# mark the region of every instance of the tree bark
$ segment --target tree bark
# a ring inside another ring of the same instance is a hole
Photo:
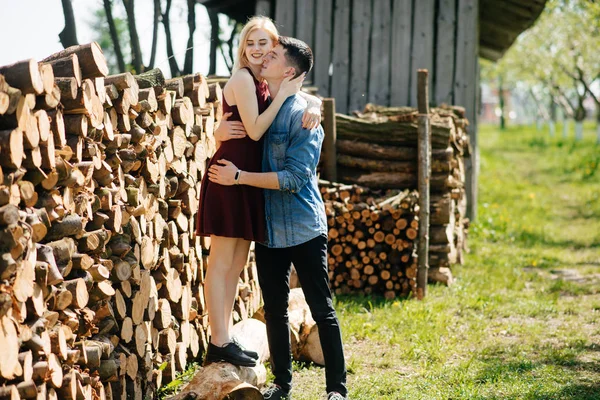
[[[125,72],[125,64],[121,48],[119,39],[114,20],[112,13],[112,0],[103,0],[107,21],[109,26],[109,30],[115,53],[117,60],[119,71],[121,73]]]
[[[156,56],[157,45],[158,31],[158,26],[160,21],[161,11],[161,7],[160,0],[154,0],[154,7],[153,30],[153,36],[151,50],[150,61],[147,69],[153,69],[155,64]]]
[[[209,58],[210,60],[210,65],[208,74],[212,75],[216,74],[216,65],[217,49],[219,46],[220,41],[219,36],[219,28],[218,13],[212,10],[213,9],[208,9],[208,13],[211,24],[211,29],[210,52]]]
[[[196,29],[196,15],[195,10],[196,0],[187,0],[188,8],[188,21],[189,36],[186,50],[183,70],[183,74],[189,74],[193,73],[193,63],[194,45],[194,41],[193,36]]]
[[[141,50],[139,38],[137,31],[135,19],[134,6],[134,0],[122,0],[125,7],[127,16],[129,33],[130,35],[130,40],[132,55],[132,64],[134,68],[136,73],[143,73],[143,67]]]
[[[179,76],[181,75],[181,73],[174,55],[171,32],[170,27],[170,21],[169,19],[170,15],[170,11],[172,3],[172,0],[167,0],[164,14],[162,16],[162,22],[165,30],[167,50],[168,59],[172,77]]]
[[[62,2],[64,18],[65,18],[65,26],[63,30],[59,33],[59,37],[60,41],[64,48],[79,44],[77,39],[75,18],[72,5],[71,0],[61,0]]]

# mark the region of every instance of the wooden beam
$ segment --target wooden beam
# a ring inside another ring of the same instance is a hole
[[[375,104],[384,105],[389,105],[390,97],[390,60],[389,51],[391,39],[391,17],[392,11],[390,7],[391,4],[389,0],[373,0],[373,22],[370,41],[370,47],[371,51],[370,58],[368,101]]]
[[[301,40],[308,44],[311,49],[314,47],[315,0],[304,0],[300,1],[297,1],[296,6],[295,36],[296,38]],[[306,81],[313,82],[313,72],[311,71],[306,77]]]
[[[458,6],[456,58],[456,65],[454,83],[454,104],[466,107],[466,116],[470,123],[467,128],[472,149],[471,156],[465,160],[465,186],[467,201],[467,215],[472,221],[476,219],[477,213],[477,171],[478,159],[477,136],[477,119],[476,100],[479,92],[478,67],[478,21],[478,0],[458,0]]]
[[[435,0],[420,0],[414,2],[414,12],[413,31],[412,38],[413,38],[410,70],[413,74],[418,69],[426,69],[433,72],[434,48]],[[417,99],[417,84],[416,79],[413,79],[410,85],[409,105],[415,106]],[[428,90],[432,89],[429,84]]]
[[[296,4],[296,0],[278,0],[275,5],[275,22],[280,35],[295,37],[295,24]]]
[[[406,56],[410,53],[412,38],[412,2],[403,0],[393,0],[392,21],[391,60],[392,69],[393,68],[391,75],[391,86],[390,106],[405,106],[409,104],[410,86],[411,79],[410,68],[410,57]]]
[[[369,54],[370,46],[365,45],[365,40],[369,37],[371,30],[372,13],[371,2],[362,0],[353,0],[352,21],[352,31],[350,69],[351,73],[350,77],[349,110],[362,110],[367,102],[369,75]],[[370,53],[374,53],[373,48]]]
[[[455,48],[456,8],[456,0],[439,0],[438,6],[436,44],[435,89],[433,101],[436,105],[447,104],[453,104],[454,67],[455,59]]]
[[[332,61],[333,67],[331,83],[331,94],[336,100],[336,111],[342,113],[348,113],[349,64],[350,48],[349,34],[350,28],[350,11],[351,5],[350,0],[338,0],[335,2],[334,19],[334,25],[333,50]]]
[[[333,1],[318,1],[316,4],[315,29],[315,44],[313,48],[314,60],[314,85],[318,87],[318,93],[322,96],[326,97],[330,96],[330,77],[329,72],[332,56],[331,40],[332,36],[332,31]]]

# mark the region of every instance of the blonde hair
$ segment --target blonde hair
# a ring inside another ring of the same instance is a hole
[[[232,73],[233,73],[242,68],[249,66],[249,61],[246,56],[245,52],[246,48],[246,43],[249,35],[256,29],[264,29],[269,34],[274,46],[278,41],[279,35],[274,23],[270,18],[263,16],[255,16],[250,18],[243,28],[240,34],[239,44],[237,52],[237,58],[234,65]]]

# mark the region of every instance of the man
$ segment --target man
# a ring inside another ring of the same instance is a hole
[[[291,348],[288,315],[289,281],[292,262],[296,269],[300,282],[313,317],[317,323],[326,366],[326,387],[329,400],[346,400],[346,371],[340,327],[333,305],[327,271],[327,230],[324,206],[319,192],[316,171],[324,134],[321,126],[311,130],[302,129],[302,116],[307,104],[299,95],[289,97],[283,105],[265,137],[263,156],[263,173],[253,173],[240,170],[228,160],[220,160],[208,170],[210,180],[223,185],[241,184],[265,188],[265,211],[267,222],[267,244],[256,244],[255,251],[260,285],[263,293],[266,324],[274,378],[274,384],[265,391],[264,399],[290,399],[292,378]],[[312,52],[304,42],[292,38],[280,37],[279,44],[265,57],[261,76],[267,80],[272,98],[277,94],[282,80],[289,76],[296,76],[312,69]]]

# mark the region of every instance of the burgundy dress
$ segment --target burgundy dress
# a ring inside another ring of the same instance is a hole
[[[266,232],[263,191],[259,188],[243,185],[224,186],[210,181],[206,172],[202,180],[200,194],[199,209],[196,227],[197,234],[204,236],[212,235],[244,239],[259,242],[265,242]],[[208,168],[220,159],[230,160],[238,169],[250,172],[262,172],[262,152],[263,140],[255,141],[247,136],[241,139],[233,139],[223,142],[210,161]],[[269,92],[266,82],[259,82],[248,69],[255,83],[259,115],[268,107]],[[229,121],[241,121],[237,105],[229,106],[223,96],[223,113],[232,112]]]

